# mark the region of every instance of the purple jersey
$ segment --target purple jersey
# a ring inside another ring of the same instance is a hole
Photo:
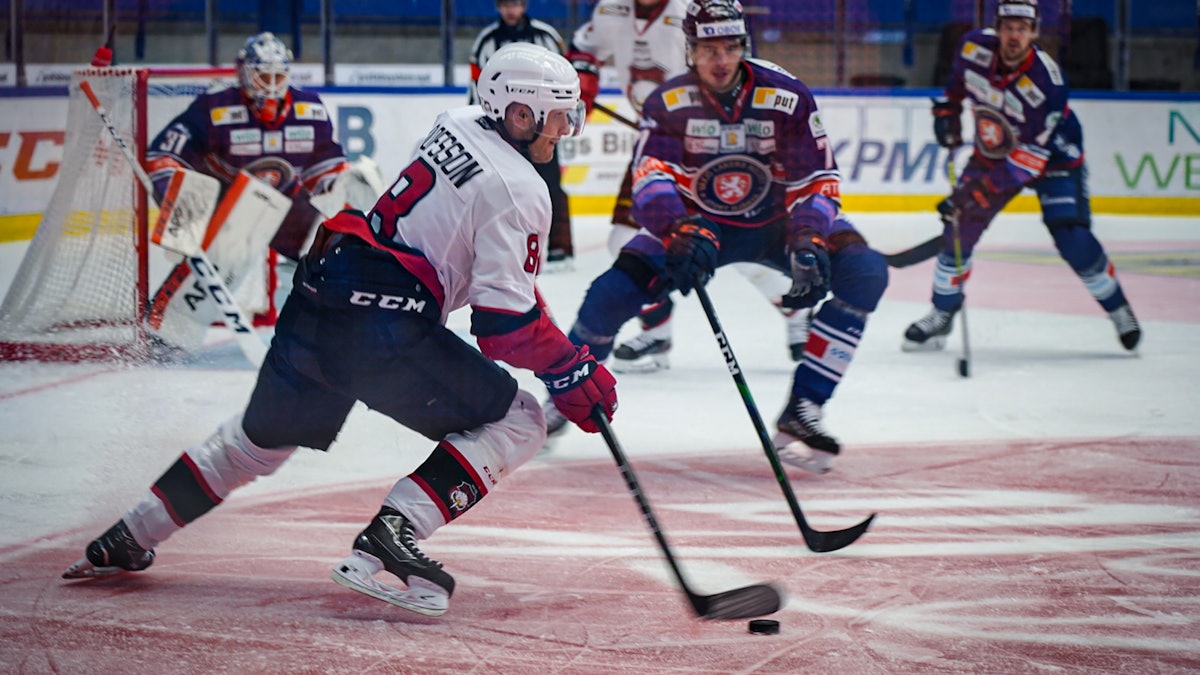
[[[310,193],[322,193],[345,165],[344,151],[334,138],[328,111],[317,94],[290,88],[279,115],[269,122],[262,119],[248,106],[240,88],[230,88],[198,96],[187,109],[158,134],[146,153],[148,168],[155,183],[170,176],[172,168],[187,168],[211,175],[228,185],[239,170],[245,170],[288,195],[296,195],[301,184]]]
[[[804,84],[772,63],[750,59],[743,62],[744,82],[732,92],[718,98],[703,88],[693,71],[666,81],[647,99],[643,112],[643,131],[634,160],[634,216],[639,224],[661,237],[676,219],[695,213],[727,226],[757,228],[793,212],[793,219],[828,235],[840,202],[840,174],[814,98]]]
[[[999,69],[999,38],[993,29],[971,31],[965,37],[953,64],[946,90],[947,97],[955,101],[972,100],[975,123],[975,154],[989,170],[983,177],[994,191],[1003,192],[1027,184],[1052,169],[1066,169],[1081,165],[1084,161],[1081,126],[1068,105],[1068,87],[1064,76],[1052,58],[1035,45],[1022,63],[1014,70],[1002,73]]]

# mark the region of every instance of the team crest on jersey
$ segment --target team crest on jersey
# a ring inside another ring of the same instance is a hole
[[[293,108],[296,119],[325,121],[329,119],[327,111],[323,105],[310,102],[296,102]]]
[[[1027,75],[1022,75],[1018,80],[1016,84],[1016,89],[1032,108],[1036,108],[1042,105],[1046,100],[1045,95]]]
[[[715,159],[699,169],[693,182],[694,199],[706,210],[717,215],[734,216],[744,214],[756,207],[769,193],[771,185],[771,175],[768,167],[750,157],[742,155],[734,155]]]
[[[694,105],[699,98],[699,89],[695,86],[686,86],[667,90],[661,94],[662,99],[668,111],[673,111],[682,108]]]
[[[238,124],[242,124],[249,121],[249,114],[247,108],[243,105],[219,107],[211,109],[210,116],[211,123],[215,126],[220,126]]]
[[[791,114],[796,110],[799,96],[794,92],[782,89],[761,87],[756,87],[753,93],[751,106],[756,109],[772,109]]]
[[[983,156],[990,159],[1000,159],[1006,157],[1017,144],[1017,134],[1008,119],[999,112],[986,108],[980,107],[975,110],[975,146]]]
[[[266,156],[249,163],[241,169],[277,189],[292,181],[296,175],[296,171],[292,164],[280,157]]]
[[[479,501],[479,493],[477,487],[470,482],[464,481],[449,490],[447,495],[448,507],[458,513],[462,513]]]

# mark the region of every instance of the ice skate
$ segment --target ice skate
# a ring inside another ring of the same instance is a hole
[[[839,442],[828,434],[821,425],[822,411],[821,406],[813,401],[792,396],[777,422],[777,432],[773,439],[773,443],[778,452],[781,461],[817,474],[827,473],[831,470],[833,458],[840,452]]]
[[[541,272],[547,274],[563,273],[573,271],[575,267],[573,255],[568,254],[560,250],[551,250],[548,254],[545,262],[542,267]]]
[[[802,360],[813,315],[813,310],[791,310],[791,314],[785,314],[790,357],[793,362],[798,362]]]
[[[622,373],[647,373],[669,369],[669,352],[672,346],[670,333],[662,331],[661,326],[643,332],[632,339],[618,346],[613,353],[612,370]]]
[[[555,443],[566,433],[569,421],[558,409],[552,399],[547,399],[543,404],[543,412],[546,422],[546,427],[547,433],[546,440],[538,454],[540,455],[551,451]]]
[[[85,556],[64,571],[61,578],[68,579],[95,578],[127,572],[144,570],[152,564],[155,556],[154,551],[142,548],[136,541],[123,520],[121,520],[87,546]]]
[[[428,616],[439,616],[445,613],[455,585],[453,578],[443,570],[441,564],[428,558],[418,549],[411,524],[404,515],[385,505],[355,540],[352,554],[331,570],[331,578],[343,586],[391,604]],[[400,578],[409,588],[401,590],[387,585],[375,578],[376,574],[384,570]]]
[[[1108,314],[1116,328],[1121,343],[1126,350],[1134,351],[1139,343],[1141,336],[1140,326],[1129,304],[1125,304]]]
[[[944,349],[947,337],[952,332],[954,316],[958,313],[958,308],[949,311],[941,310],[934,306],[929,313],[909,326],[904,335],[904,341],[902,345],[902,351],[932,351]]]

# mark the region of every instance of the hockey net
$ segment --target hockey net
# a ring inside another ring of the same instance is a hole
[[[152,354],[143,321],[148,296],[175,263],[165,252],[150,249],[147,234],[154,207],[105,126],[80,89],[79,82],[85,77],[108,112],[111,121],[139,159],[143,158],[148,139],[204,91],[236,82],[233,69],[156,70],[113,67],[77,69],[71,80],[63,157],[57,186],[0,309],[0,360],[72,361],[96,359],[145,360]],[[269,292],[263,292],[265,281],[259,282],[257,296],[244,310],[271,312]]]

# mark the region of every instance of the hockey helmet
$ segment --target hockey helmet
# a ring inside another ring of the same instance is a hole
[[[996,8],[996,26],[999,27],[1001,19],[1012,18],[1025,19],[1030,21],[1034,32],[1038,30],[1040,19],[1040,12],[1037,0],[1000,0]]]
[[[687,7],[683,29],[689,45],[699,40],[714,38],[739,37],[748,42],[748,33],[742,4],[737,0],[692,0]]]
[[[292,59],[292,54],[285,44],[270,32],[264,32],[249,38],[238,52],[236,63],[240,87],[247,97],[256,103],[256,107],[262,108],[267,101],[283,99],[288,89],[290,64]]]
[[[502,124],[507,108],[515,102],[531,107],[538,132],[542,129],[549,113],[554,110],[566,110],[571,127],[567,135],[578,136],[582,131],[587,110],[580,98],[580,87],[578,75],[570,63],[562,56],[538,45],[517,42],[507,44],[499,49],[485,63],[477,83],[479,98],[486,116]]]

